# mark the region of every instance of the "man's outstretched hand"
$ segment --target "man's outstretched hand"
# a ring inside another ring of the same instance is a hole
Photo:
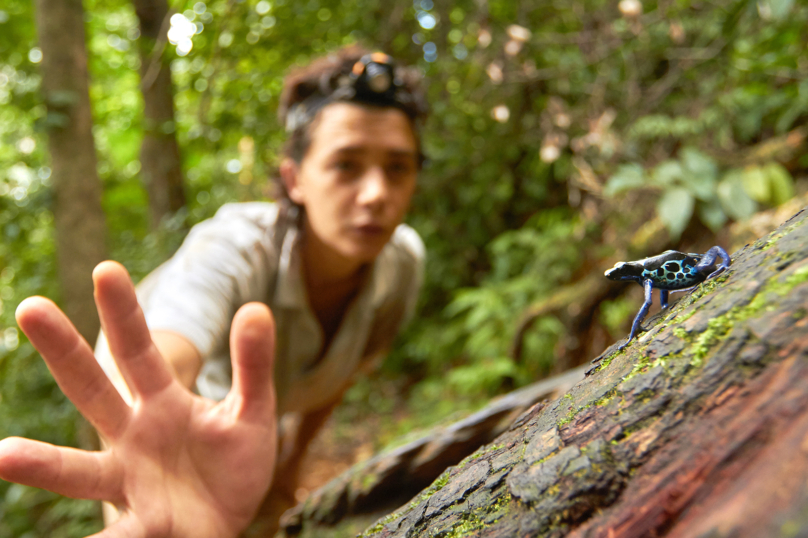
[[[272,378],[272,363],[274,352],[274,322],[267,306],[254,303],[243,306],[235,316],[230,334],[234,385],[224,401],[217,403],[195,396],[177,382],[152,342],[126,269],[114,262],[103,262],[94,271],[96,304],[113,355],[134,397],[132,407],[126,404],[100,368],[89,345],[83,340],[63,313],[49,300],[39,297],[28,298],[17,308],[17,322],[48,365],[62,390],[105,438],[108,448],[100,452],[89,452],[18,438],[0,440],[0,475],[2,479],[49,490],[70,497],[111,501],[123,512],[116,524],[93,536],[100,538],[234,538],[251,520],[271,483],[276,454],[275,396]]]

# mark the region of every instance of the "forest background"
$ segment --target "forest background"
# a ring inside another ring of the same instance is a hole
[[[22,298],[39,293],[64,304],[74,289],[59,280],[83,246],[59,246],[67,235],[124,264],[137,280],[172,254],[191,225],[211,216],[223,203],[263,199],[285,135],[274,116],[283,77],[290,67],[354,41],[386,51],[424,71],[433,112],[422,137],[428,158],[408,222],[423,236],[428,252],[426,283],[417,315],[380,372],[359,380],[335,417],[337,437],[349,445],[365,434],[376,449],[399,435],[478,407],[496,394],[582,362],[625,334],[641,300],[641,288],[608,284],[601,273],[619,260],[637,259],[671,247],[700,253],[716,243],[733,250],[758,234],[759,214],[804,195],[808,112],[808,4],[793,0],[661,0],[657,1],[405,0],[172,0],[169,13],[145,21],[143,6],[161,6],[160,0],[85,0],[83,4],[95,162],[82,181],[97,182],[102,206],[94,210],[92,196],[79,197],[69,208],[81,224],[100,214],[98,237],[59,225],[58,179],[48,147],[48,136],[66,128],[64,109],[75,104],[67,93],[43,91],[45,39],[36,32],[66,24],[58,8],[83,9],[76,0],[4,0],[0,12],[0,437],[19,435],[72,446],[91,442],[87,429],[16,325],[13,312]],[[62,498],[42,491],[2,482],[0,486],[0,537],[82,537],[101,528],[96,504]],[[150,108],[157,87],[176,112]],[[362,435],[350,425],[365,424]]]

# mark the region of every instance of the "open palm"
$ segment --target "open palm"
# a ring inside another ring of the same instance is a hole
[[[93,536],[101,538],[219,538],[234,537],[248,525],[270,485],[276,454],[275,396],[272,381],[272,363],[274,351],[274,322],[266,306],[255,303],[242,306],[232,323],[233,386],[227,398],[218,404],[192,394],[175,380],[152,342],[129,277],[121,265],[106,261],[94,271],[97,306],[112,353],[133,395],[133,405],[127,405],[104,374],[89,347],[62,312],[49,300],[35,296],[24,301],[17,310],[18,323],[47,363],[62,390],[105,438],[108,448],[100,452],[89,452],[18,438],[0,440],[0,478],[45,489],[71,497],[110,501],[119,507],[123,516],[112,526]]]

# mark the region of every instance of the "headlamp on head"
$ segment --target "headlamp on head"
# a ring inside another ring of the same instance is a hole
[[[378,51],[364,56],[354,64],[349,73],[338,76],[335,81],[332,77],[321,79],[318,93],[291,107],[286,117],[286,131],[291,132],[310,122],[323,107],[333,102],[343,101],[369,104],[377,106],[398,108],[407,112],[413,103],[413,97],[404,89],[401,81],[396,78],[394,60],[388,55]]]
[[[394,99],[395,88],[394,69],[394,63],[391,57],[381,52],[377,52],[363,56],[353,67],[351,77],[354,81],[353,85],[359,99],[362,93],[367,98],[381,98]]]

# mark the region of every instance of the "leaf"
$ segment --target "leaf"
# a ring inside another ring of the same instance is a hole
[[[686,188],[675,188],[666,191],[657,204],[657,212],[660,218],[666,226],[672,238],[678,239],[692,217],[695,201],[693,196]]]
[[[788,171],[783,166],[776,162],[772,162],[763,167],[763,172],[768,181],[770,193],[769,202],[773,205],[777,206],[793,198],[795,194],[793,178]]]
[[[743,173],[740,169],[733,169],[726,173],[717,188],[717,192],[719,200],[726,214],[737,221],[741,221],[745,220],[753,215],[757,208],[756,202],[750,198],[744,188]]]
[[[769,183],[765,174],[762,168],[758,166],[749,166],[744,169],[742,173],[743,183],[743,187],[749,197],[758,202],[767,203],[770,198],[770,194]]]
[[[718,232],[726,222],[728,218],[721,204],[717,198],[713,198],[712,200],[700,203],[698,207],[699,217],[704,224],[714,232]]]
[[[652,178],[655,182],[661,185],[671,185],[677,180],[681,180],[683,177],[683,170],[681,164],[675,160],[668,160],[659,164],[653,171]]]
[[[715,198],[715,185],[718,175],[718,168],[714,160],[705,154],[693,148],[685,148],[680,152],[680,157],[683,167],[683,182],[693,195],[704,202]]]
[[[634,163],[621,165],[609,179],[604,189],[605,196],[613,196],[620,192],[644,186],[645,180],[645,176],[644,171],[641,165]]]
[[[717,166],[714,160],[709,156],[694,148],[686,147],[680,153],[680,159],[686,171],[698,177],[709,180],[715,180],[717,176]]]

